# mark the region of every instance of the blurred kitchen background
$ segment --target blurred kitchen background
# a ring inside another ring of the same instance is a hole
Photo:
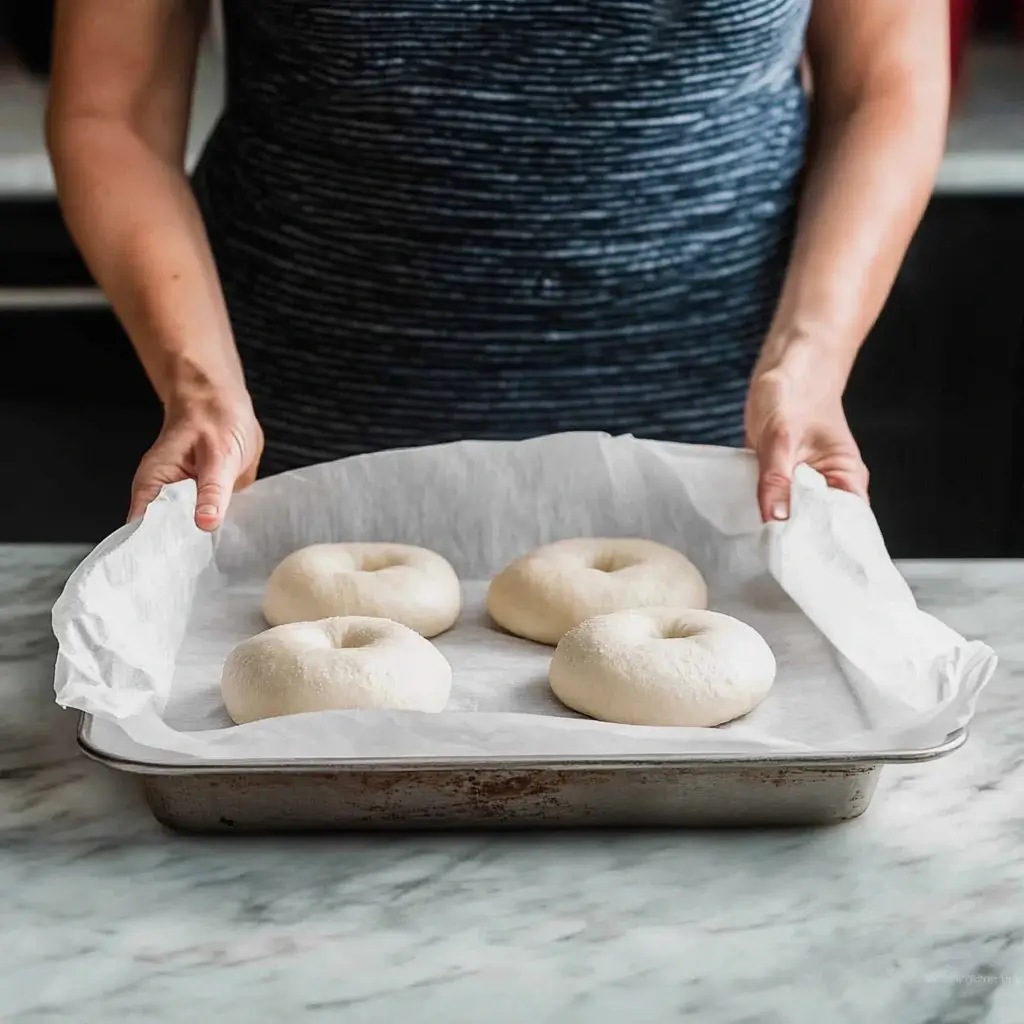
[[[1024,557],[1024,0],[934,0],[949,3],[957,84],[948,152],[931,206],[906,260],[894,293],[857,366],[848,396],[849,414],[873,475],[873,503],[894,557]],[[131,478],[139,457],[157,435],[161,413],[113,315],[105,308],[61,223],[42,135],[52,9],[49,0],[0,0],[0,487],[0,541],[98,541],[123,521]],[[201,64],[190,153],[195,158],[221,104],[220,62],[212,47]]]

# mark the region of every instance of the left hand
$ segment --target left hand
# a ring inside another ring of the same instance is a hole
[[[780,367],[755,373],[748,394],[745,414],[747,443],[757,455],[759,466],[758,504],[764,521],[785,519],[789,516],[791,479],[796,465],[806,463],[823,475],[829,485],[868,499],[868,472],[847,422],[842,403],[842,388],[833,382],[823,383]]]

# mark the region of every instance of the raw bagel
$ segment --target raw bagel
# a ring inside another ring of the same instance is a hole
[[[597,719],[624,724],[656,726],[717,726],[749,713],[765,699],[775,679],[776,663],[770,647],[756,630],[741,621],[717,612],[648,608],[594,617],[569,631],[558,644],[548,671],[552,692],[569,708]]]
[[[703,608],[707,607],[707,586],[698,569],[679,551],[658,543],[641,539],[578,538],[556,542],[536,549],[510,564],[491,581],[487,597],[488,610],[495,621],[510,633],[554,646],[568,630],[591,617],[634,608],[656,606]]]
[[[355,615],[386,618],[402,624],[429,638],[447,630],[459,616],[461,603],[460,584],[454,569],[441,555],[421,547],[390,543],[331,543],[302,548],[285,558],[269,577],[263,600],[263,613],[270,626],[334,617]]]
[[[231,719],[238,724],[273,717],[315,711],[347,709],[389,709],[441,712],[447,703],[452,681],[451,666],[435,646],[411,629],[390,620],[365,617],[333,617],[314,622],[291,623],[271,628],[237,645],[224,663],[221,685],[222,696]]]

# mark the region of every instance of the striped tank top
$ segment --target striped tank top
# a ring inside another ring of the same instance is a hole
[[[739,443],[747,378],[776,302],[790,245],[807,114],[798,69],[810,0],[226,0],[227,101],[193,181],[208,229],[250,389],[268,440],[264,469],[270,472],[359,452],[466,438],[517,438],[564,430],[599,430],[705,443]]]

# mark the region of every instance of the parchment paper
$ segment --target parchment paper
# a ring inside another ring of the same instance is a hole
[[[922,612],[889,557],[870,508],[857,498],[832,490],[808,467],[798,467],[789,522],[762,527],[755,504],[756,468],[749,453],[580,432],[517,442],[468,442],[355,457],[266,479],[234,499],[228,521],[214,538],[193,527],[194,484],[167,487],[141,521],[108,537],[75,571],[53,611],[59,648],[55,684],[58,703],[116,721],[135,743],[204,760],[484,756],[641,756],[678,753],[876,751],[934,747],[971,718],[978,694],[995,669],[995,655]],[[545,678],[552,649],[505,635],[491,624],[483,607],[487,581],[510,560],[533,547],[562,537],[643,536],[678,547],[694,560],[708,580],[712,607],[746,620],[765,636],[779,660],[778,680],[765,703],[744,719],[716,729],[642,728],[589,721],[563,708],[551,695]],[[220,701],[219,684],[222,661],[235,644],[267,627],[258,611],[262,586],[279,559],[305,544],[379,539],[424,545],[448,557],[464,582],[465,609],[455,628],[435,641],[454,667],[450,709],[439,715],[404,712],[327,712],[232,726]]]

